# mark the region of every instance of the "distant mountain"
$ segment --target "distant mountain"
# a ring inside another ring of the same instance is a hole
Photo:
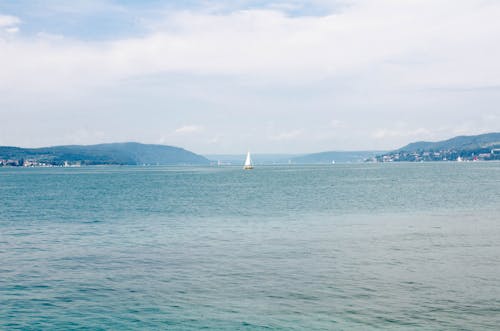
[[[252,162],[256,165],[263,165],[284,164],[288,164],[290,160],[294,157],[299,156],[296,154],[251,154]],[[245,162],[246,154],[211,154],[209,155],[203,155],[208,159],[223,165],[241,165]]]
[[[435,142],[427,142],[423,141],[419,142],[411,143],[397,150],[384,154],[376,156],[375,160],[379,162],[400,162],[443,161],[481,161],[500,160],[500,133],[488,133],[486,134],[467,136],[458,136],[447,140]]]
[[[469,150],[499,146],[500,146],[500,133],[489,133],[485,134],[468,136],[458,136],[447,140],[435,142],[427,142],[423,141],[411,143],[397,150],[399,151],[406,151],[410,152],[423,151],[456,150]]]
[[[333,160],[336,163],[349,163],[362,162],[367,159],[383,153],[384,152],[378,151],[326,151],[328,152],[323,152],[304,155],[295,157],[291,159],[292,163],[303,164],[331,164]]]
[[[340,163],[345,163],[362,162],[366,159],[384,153],[380,151],[330,151],[328,152],[324,152],[304,155],[298,154],[252,154],[252,160],[255,165],[268,165],[301,164],[330,164],[334,161]],[[243,165],[245,160],[246,154],[235,155],[227,154],[213,154],[204,156],[209,159],[224,165]]]
[[[16,161],[20,166],[25,161],[31,162],[35,165],[41,164],[56,165],[71,164],[94,165],[112,164],[125,165],[140,165],[144,164],[155,165],[179,165],[183,164],[198,165],[209,164],[210,161],[204,157],[181,148],[171,146],[143,144],[131,142],[124,143],[114,143],[82,146],[78,145],[59,146],[38,148],[0,147],[0,159],[5,164],[9,162],[13,166]]]

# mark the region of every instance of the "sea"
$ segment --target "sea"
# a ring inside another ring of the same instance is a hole
[[[0,168],[0,330],[498,330],[500,326],[500,162],[438,162],[434,163],[342,164],[316,166],[259,166],[248,172],[239,167],[162,167],[104,166],[73,168]]]

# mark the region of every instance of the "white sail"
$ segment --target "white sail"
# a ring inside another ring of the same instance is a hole
[[[245,159],[244,169],[252,169],[253,167],[251,158],[250,153],[251,152],[247,152],[246,161]]]

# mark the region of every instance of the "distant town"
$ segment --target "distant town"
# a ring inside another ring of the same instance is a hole
[[[61,163],[52,163],[44,162],[36,160],[12,159],[0,159],[0,167],[8,166],[9,167],[80,167],[82,163],[78,162],[71,162],[65,161]]]
[[[59,146],[36,148],[24,148],[18,147],[0,146],[0,166],[23,167],[76,167],[90,165],[199,165],[208,164],[211,162],[202,156],[193,153],[184,149],[172,146],[160,145],[143,144],[131,142],[115,143],[92,145],[84,145]]]
[[[439,161],[487,161],[500,160],[500,133],[488,133],[472,136],[459,136],[446,140],[435,142],[429,142],[423,141],[411,143],[397,150],[379,155],[367,161],[376,162],[416,162]]]
[[[455,150],[423,151],[414,151],[410,152],[406,151],[397,151],[374,157],[367,160],[373,162],[417,162],[440,161],[485,161],[500,160],[500,148],[493,149],[487,150],[482,149],[474,150]]]

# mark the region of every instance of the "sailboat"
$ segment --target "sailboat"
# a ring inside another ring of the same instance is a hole
[[[253,168],[252,161],[251,159],[250,152],[247,152],[247,154],[245,162],[243,169],[246,170],[254,169]]]

